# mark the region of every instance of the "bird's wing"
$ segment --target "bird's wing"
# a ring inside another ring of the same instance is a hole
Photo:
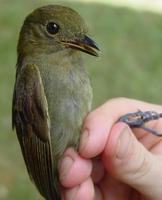
[[[13,107],[12,116],[13,128],[16,128],[17,135],[21,148],[28,172],[31,178],[35,183],[38,189],[42,195],[48,199],[56,197],[55,190],[56,186],[54,184],[54,175],[53,168],[52,151],[50,141],[50,121],[48,113],[48,106],[42,82],[39,70],[37,66],[29,64],[31,65],[27,65],[21,69],[20,73],[17,74],[14,92],[13,99]]]

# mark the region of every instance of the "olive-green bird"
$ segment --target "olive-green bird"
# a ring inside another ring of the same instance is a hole
[[[13,99],[13,128],[15,127],[22,152],[30,178],[33,180],[41,195],[47,200],[60,200],[60,196],[57,168],[58,162],[66,148],[71,146],[77,149],[79,141],[81,127],[84,118],[91,108],[92,92],[90,81],[84,68],[81,56],[81,51],[96,56],[99,54],[94,50],[99,50],[94,42],[87,35],[87,28],[82,18],[72,9],[58,5],[48,5],[34,10],[25,20],[21,30],[17,49],[18,57],[16,66],[17,70]]]

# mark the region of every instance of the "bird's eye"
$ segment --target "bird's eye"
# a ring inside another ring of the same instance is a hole
[[[53,35],[57,33],[59,29],[59,25],[57,25],[57,24],[53,22],[49,22],[46,27],[46,28],[48,32],[49,33]]]

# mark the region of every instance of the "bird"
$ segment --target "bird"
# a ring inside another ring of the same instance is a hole
[[[16,131],[18,139],[29,176],[34,183],[40,194],[47,200],[57,200],[61,199],[61,194],[58,173],[58,164],[64,152],[68,147],[72,147],[77,150],[79,143],[80,136],[83,120],[91,110],[92,98],[93,94],[89,76],[83,62],[82,55],[83,52],[94,56],[98,56],[99,49],[95,42],[88,36],[88,29],[84,20],[77,12],[70,8],[60,5],[46,5],[36,9],[26,17],[20,31],[17,48],[17,56],[16,71],[12,105],[12,126]]]

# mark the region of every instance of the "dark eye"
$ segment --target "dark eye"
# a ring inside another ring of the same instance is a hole
[[[59,25],[57,25],[57,24],[53,22],[49,22],[46,27],[46,28],[48,32],[49,33],[53,35],[57,33],[59,30]]]

